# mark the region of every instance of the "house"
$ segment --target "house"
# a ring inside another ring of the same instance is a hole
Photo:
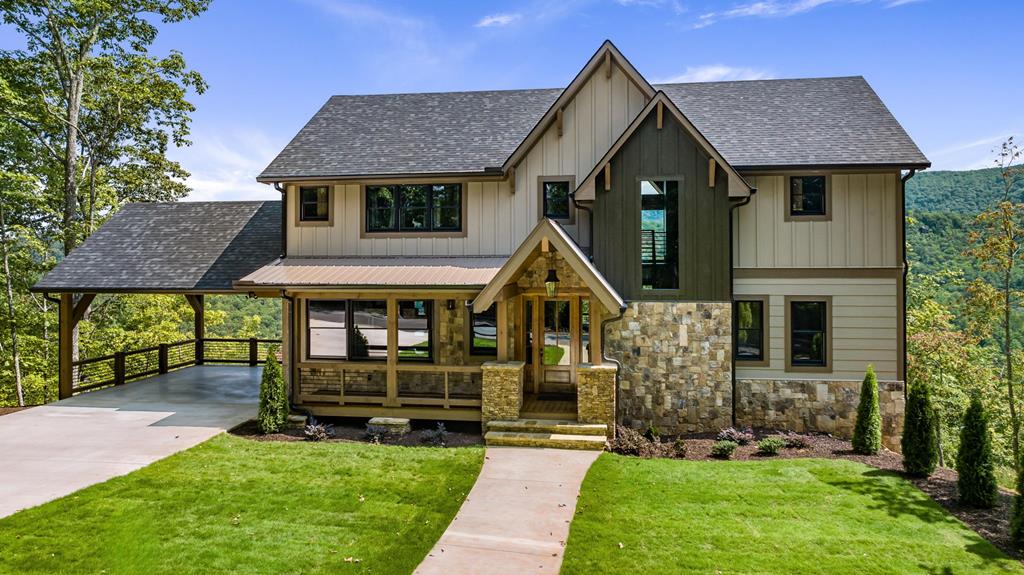
[[[75,293],[161,290],[193,295],[226,291],[281,299],[284,311],[283,356],[294,405],[321,416],[394,416],[489,422],[493,441],[514,440],[518,420],[538,418],[608,426],[656,427],[663,433],[712,431],[735,424],[848,434],[852,429],[860,382],[869,363],[879,375],[886,444],[896,446],[902,418],[905,370],[903,201],[905,180],[930,164],[862,77],[651,85],[609,41],[604,43],[566,88],[331,97],[257,178],[281,191],[280,205],[237,203],[238,221],[226,216],[188,216],[175,204],[125,209],[33,289],[61,294],[68,326],[83,312]],[[197,217],[220,231],[211,254],[190,256],[189,244],[209,244]],[[129,238],[158,237],[160,249],[144,248],[136,265],[126,255]]]

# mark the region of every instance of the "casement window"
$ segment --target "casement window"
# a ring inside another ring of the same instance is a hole
[[[329,186],[303,186],[298,188],[298,223],[317,223],[328,224],[331,222],[330,199]]]
[[[734,313],[733,320],[735,336],[735,356],[737,361],[746,362],[763,362],[767,359],[766,318],[766,303],[766,299],[742,299],[734,302]]]
[[[570,187],[570,181],[566,179],[558,180],[553,179],[540,181],[542,193],[542,209],[543,217],[568,222],[571,218],[572,214],[571,210]]]
[[[497,314],[496,310],[497,303],[493,303],[486,311],[479,313],[471,313],[471,355],[495,356],[497,353]]]
[[[644,290],[679,289],[678,256],[679,234],[679,180],[640,180],[639,190],[641,207],[640,212],[640,239],[641,285]]]
[[[410,184],[406,185],[366,185],[365,190],[365,231],[369,233],[378,232],[417,233],[422,232],[458,232],[462,230],[462,186],[458,184]]]
[[[787,219],[808,219],[815,220],[828,219],[830,214],[829,187],[829,177],[824,175],[803,175],[788,177],[787,202],[788,206]]]
[[[831,365],[831,306],[829,298],[807,297],[786,297],[786,321],[787,369],[795,370],[828,371]]]
[[[314,359],[385,360],[387,356],[388,334],[387,302],[383,300],[308,300],[307,305],[307,358]],[[397,333],[398,337],[398,357],[400,361],[412,360],[431,361],[433,345],[433,301],[429,300],[398,301]]]

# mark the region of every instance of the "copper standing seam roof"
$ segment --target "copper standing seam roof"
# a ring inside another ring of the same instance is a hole
[[[506,261],[508,257],[389,257],[377,258],[361,257],[357,258],[288,258],[260,268],[235,282],[235,288],[258,287],[289,287],[328,286],[333,288],[354,287],[467,287],[480,288],[490,282]]]

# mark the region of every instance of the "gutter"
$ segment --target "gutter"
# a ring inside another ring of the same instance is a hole
[[[733,224],[734,220],[733,215],[734,210],[745,205],[749,204],[752,197],[757,192],[757,188],[752,187],[750,195],[738,202],[731,204],[729,212],[729,280],[730,306],[733,306],[734,296],[734,269],[733,236]],[[731,426],[736,427],[736,403],[737,389],[736,358],[735,349],[730,353],[731,369]],[[735,333],[735,318],[731,318],[733,327],[733,333]],[[735,342],[732,333],[730,337]]]
[[[594,224],[593,219],[593,210],[591,207],[587,207],[578,202],[576,198],[576,192],[574,189],[570,194],[570,198],[574,207],[577,209],[582,210],[588,213],[588,244],[589,252],[587,255],[590,262],[593,263],[593,228]]]
[[[281,193],[281,251],[280,258],[283,259],[287,256],[287,186],[281,186],[280,182],[274,182],[273,185],[274,189]]]
[[[906,225],[906,182],[917,173],[917,168],[912,168],[906,174],[901,177],[901,184],[900,193],[901,195],[902,217],[901,227],[902,231],[902,240],[901,244],[903,269],[902,274],[903,308],[901,311],[903,326],[902,340],[902,359],[904,386],[904,400],[907,396],[907,369],[908,365],[907,356],[907,281],[909,271],[909,263],[907,258]]]
[[[601,332],[599,356],[602,362],[610,362],[616,366],[615,377],[615,405],[614,424],[617,425],[619,421],[619,410],[621,405],[620,376],[622,370],[622,366],[620,361],[607,355],[605,349],[605,331],[607,324],[622,319],[627,308],[626,304],[621,305],[617,316],[605,318],[601,321],[599,328]]]

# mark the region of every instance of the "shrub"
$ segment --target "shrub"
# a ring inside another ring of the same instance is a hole
[[[716,439],[719,441],[730,441],[740,445],[746,445],[753,442],[756,439],[750,426],[743,430],[739,430],[733,427],[729,427],[721,430],[718,434]]]
[[[684,458],[686,453],[686,445],[682,439],[678,439],[671,443],[663,442],[660,438],[650,439],[637,431],[620,425],[616,425],[616,438],[608,443],[609,451],[623,455],[651,458]]]
[[[685,458],[687,451],[687,447],[685,441],[681,438],[677,438],[672,444],[672,457],[679,459]]]
[[[959,498],[962,503],[978,508],[988,509],[994,507],[997,501],[998,493],[992,451],[992,441],[986,414],[979,397],[974,396],[965,413],[960,435],[960,446],[957,459],[958,485]]]
[[[877,454],[881,447],[881,419],[878,402],[878,385],[873,365],[869,365],[862,384],[855,426],[852,439],[853,451],[860,454],[871,455]]]
[[[1021,466],[1021,470],[1017,476],[1017,495],[1015,496],[1011,512],[1009,533],[1011,541],[1015,548],[1019,550],[1024,549],[1024,466]]]
[[[810,446],[809,439],[805,436],[788,430],[782,437],[786,448],[795,449],[805,449]]]
[[[319,422],[312,418],[311,417],[304,429],[304,434],[307,440],[312,441],[323,441],[334,437],[335,433],[333,425]]]
[[[366,424],[366,436],[371,443],[381,443],[383,439],[390,434],[390,429],[383,426]]]
[[[660,431],[653,424],[648,426],[643,435],[646,438],[651,441],[657,441],[660,437]]]
[[[757,443],[758,452],[764,455],[777,455],[780,450],[785,446],[786,442],[780,437],[768,437],[761,440]]]
[[[278,433],[286,426],[289,409],[289,404],[285,384],[281,367],[276,358],[276,347],[268,351],[267,359],[263,368],[260,390],[259,407],[257,421],[260,431],[265,434]]]
[[[917,477],[928,477],[935,469],[938,459],[936,427],[937,423],[936,415],[931,402],[929,387],[922,382],[909,387],[901,446],[903,455],[903,467],[909,475]]]
[[[435,429],[425,430],[420,435],[421,442],[438,447],[445,447],[447,444],[448,433],[444,424],[439,422]]]
[[[729,459],[738,446],[737,442],[726,440],[718,440],[712,446],[711,453],[712,457],[723,459]]]

